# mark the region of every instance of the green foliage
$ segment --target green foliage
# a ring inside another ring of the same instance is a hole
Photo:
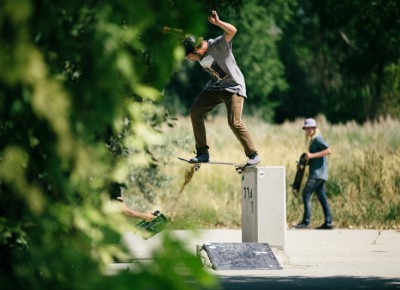
[[[130,196],[135,197],[140,193],[147,202],[171,201],[168,195],[174,191],[170,172],[161,175],[161,170],[180,149],[188,153],[188,133],[177,139],[162,138],[160,124],[172,119],[158,103],[164,98],[171,103],[180,98],[186,109],[207,79],[207,75],[193,65],[180,65],[185,55],[179,39],[162,33],[162,26],[181,28],[196,35],[213,36],[222,33],[206,23],[209,9],[216,9],[224,20],[230,21],[240,29],[234,44],[235,54],[247,80],[249,93],[248,107],[259,108],[264,119],[271,119],[274,113],[277,121],[324,112],[333,121],[354,120],[361,121],[387,114],[399,116],[399,54],[398,45],[399,1],[349,1],[339,4],[333,1],[227,1],[139,0],[135,1],[21,0],[3,0],[0,5],[0,150],[0,257],[1,262],[0,280],[3,288],[62,289],[124,288],[135,283],[135,288],[189,289],[207,287],[214,281],[172,237],[167,237],[154,265],[139,265],[138,270],[107,277],[103,274],[114,256],[122,256],[127,252],[119,243],[120,235],[130,227],[115,205],[109,203],[107,188],[111,181],[127,182]],[[385,144],[373,147],[369,153],[384,148],[377,158],[364,161],[355,169],[343,162],[333,162],[351,177],[355,170],[357,179],[332,176],[332,197],[338,208],[347,209],[346,222],[357,224],[375,219],[380,225],[391,226],[398,222],[398,153],[398,135],[393,133],[392,137],[384,136]],[[206,182],[194,188],[197,194],[203,193],[205,184],[210,184],[206,191],[218,190],[221,194],[214,195],[211,203],[202,195],[185,203],[184,195],[180,201],[188,208],[198,202],[192,217],[205,218],[205,225],[216,219],[219,225],[237,225],[238,193],[236,189],[218,180],[218,175],[211,174]],[[272,145],[289,143],[277,134],[278,129],[269,126],[265,131],[276,132],[264,138],[258,123],[250,129],[258,144],[273,143],[265,149],[265,156],[290,156],[287,152],[277,152]],[[225,140],[213,142],[214,147],[228,156],[239,156],[242,152],[225,150]],[[349,133],[353,148],[363,139],[370,140],[364,135]],[[365,178],[365,172],[378,171],[386,178]],[[184,258],[173,266],[168,258],[179,254]],[[232,211],[220,210],[232,206]],[[348,153],[349,148],[344,148],[342,154]],[[176,76],[169,80],[172,71]],[[188,73],[196,68],[196,74]]]
[[[268,97],[273,91],[277,94],[284,92],[288,86],[283,78],[284,68],[278,57],[277,44],[281,36],[281,31],[277,25],[273,13],[281,15],[282,11],[287,11],[288,1],[278,1],[270,3],[264,7],[256,0],[245,1],[238,6],[233,5],[233,9],[228,9],[221,5],[217,5],[217,10],[221,19],[236,26],[238,31],[233,40],[233,50],[236,59],[245,77],[248,98],[246,102],[246,112],[258,113],[263,120],[272,120],[274,108],[281,102]],[[176,109],[179,113],[186,114],[195,98],[201,91],[209,79],[209,75],[202,70],[198,63],[184,63],[176,72],[166,90],[166,105],[171,108]],[[224,33],[221,29],[209,23],[204,39],[214,38]],[[181,100],[177,105],[176,99]],[[179,108],[181,104],[185,108]]]
[[[2,289],[104,289],[121,289],[134,284],[136,289],[160,288],[179,289],[190,289],[209,286],[215,280],[194,262],[195,258],[183,249],[178,241],[168,237],[163,243],[164,251],[156,254],[165,258],[156,262],[155,267],[140,264],[139,271],[108,277],[104,274],[113,256],[122,256],[127,251],[120,244],[120,235],[131,226],[116,206],[109,201],[107,190],[109,182],[127,180],[132,170],[147,166],[151,157],[151,147],[162,143],[157,126],[167,118],[157,103],[163,98],[161,91],[177,63],[184,55],[178,39],[167,37],[162,32],[163,20],[183,25],[197,32],[202,30],[204,16],[199,5],[185,1],[82,1],[75,0],[57,1],[5,0],[0,3],[0,110],[0,209],[2,215],[0,222],[0,278]],[[182,261],[172,266],[168,256],[182,254]],[[195,286],[186,282],[188,277],[196,282]],[[167,276],[164,268],[174,269]],[[189,275],[183,278],[179,271]]]
[[[278,56],[277,43],[281,37],[281,29],[275,24],[275,19],[269,9],[269,5],[263,6],[255,0],[245,2],[237,16],[229,17],[225,20],[233,24],[238,28],[238,32],[233,41],[233,49],[240,68],[241,67],[246,80],[246,85],[250,107],[257,110],[263,120],[272,121],[274,108],[280,103],[273,100],[269,97],[272,92],[281,93],[288,87],[283,77],[284,72],[284,68]]]
[[[233,40],[233,48],[236,59],[244,74],[249,97],[246,101],[245,112],[255,114],[264,119],[280,123],[300,117],[307,117],[322,114],[335,123],[354,120],[360,123],[388,116],[399,117],[399,62],[400,58],[398,30],[400,23],[400,2],[394,0],[384,1],[371,0],[367,1],[354,0],[338,3],[332,0],[322,1],[282,0],[252,0],[233,3],[232,7],[216,4],[216,8],[222,20],[232,23],[239,29]],[[206,74],[196,65],[183,64],[177,71],[171,80],[166,93],[167,106],[177,108],[180,113],[187,114],[187,110],[208,79]],[[223,33],[219,28],[209,24],[204,36],[212,38]]]
[[[299,1],[294,14],[290,21],[283,27],[283,34],[280,51],[286,69],[286,78],[290,86],[290,91],[284,98],[283,104],[277,111],[277,120],[282,121],[286,118],[293,119],[298,116],[312,116],[321,113],[325,114],[330,121],[341,122],[352,120],[359,122],[388,115],[398,117],[398,79],[393,78],[398,74],[398,68],[400,56],[398,48],[399,44],[398,31],[399,24],[400,6],[398,1],[364,1],[354,0],[341,3],[334,1]],[[393,104],[395,108],[388,108],[387,103]]]

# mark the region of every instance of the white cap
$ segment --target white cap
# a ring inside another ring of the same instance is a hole
[[[303,131],[305,128],[309,128],[311,127],[316,128],[317,126],[316,121],[314,119],[310,118],[309,118],[304,121]]]

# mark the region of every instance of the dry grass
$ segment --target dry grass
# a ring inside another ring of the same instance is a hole
[[[322,117],[316,117],[320,130],[332,149],[332,153],[329,157],[329,179],[327,183],[328,197],[330,201],[334,222],[337,227],[378,228],[400,228],[400,120],[383,119],[378,122],[371,122],[361,125],[350,123],[339,125],[331,125]],[[203,165],[188,181],[186,172],[191,165],[177,160],[177,156],[191,158],[194,145],[191,124],[188,118],[180,117],[174,128],[165,128],[165,136],[174,148],[171,152],[176,156],[170,156],[170,165],[164,168],[164,174],[174,178],[169,189],[165,188],[158,205],[166,214],[174,212],[174,226],[178,228],[193,228],[240,227],[241,219],[241,179],[232,166]],[[289,225],[299,222],[303,211],[301,198],[296,199],[292,194],[290,186],[294,177],[297,159],[306,149],[304,143],[304,134],[301,129],[303,120],[298,120],[280,125],[271,125],[255,119],[245,117],[244,121],[257,147],[262,160],[260,166],[282,166],[286,167],[287,192],[287,221]],[[247,160],[241,146],[228,127],[225,117],[218,116],[207,118],[207,130],[211,159],[215,161],[232,161],[243,162]],[[323,222],[322,210],[316,198],[313,201],[313,225],[318,225]],[[183,182],[187,182],[182,191]]]

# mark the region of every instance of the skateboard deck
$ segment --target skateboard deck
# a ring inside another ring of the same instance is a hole
[[[234,166],[236,171],[238,174],[242,174],[245,169],[245,168],[254,166],[252,165],[247,165],[242,163],[230,162],[210,162],[212,161],[206,162],[192,162],[189,160],[184,158],[178,157],[179,160],[184,161],[194,166],[194,170],[197,171],[200,169],[201,165],[229,165]]]
[[[308,160],[306,160],[306,153],[303,153],[297,162],[297,169],[292,187],[293,194],[297,197],[298,197],[300,190],[306,167],[308,162]]]
[[[166,226],[167,222],[167,218],[159,211],[157,210],[152,214],[157,217],[150,221],[147,221],[143,220],[136,225],[136,227],[139,231],[142,237],[146,240],[152,237],[163,230]]]

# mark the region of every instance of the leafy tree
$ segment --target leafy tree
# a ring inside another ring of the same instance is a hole
[[[320,16],[322,34],[326,31],[336,31],[335,35],[327,41],[327,45],[343,55],[338,60],[340,71],[343,81],[343,85],[339,90],[338,96],[344,96],[347,91],[358,99],[356,103],[361,104],[363,109],[361,117],[353,112],[356,120],[374,119],[386,114],[384,103],[393,97],[399,99],[399,91],[395,89],[399,81],[388,85],[391,80],[398,79],[400,54],[398,47],[400,43],[398,33],[400,26],[400,5],[398,1],[370,1],[366,3],[354,0],[346,2],[346,5],[336,5],[331,1],[315,4],[315,9]],[[346,112],[345,106],[350,102],[345,102],[344,106],[337,109]],[[389,68],[397,65],[397,73]],[[334,117],[333,112],[328,112]]]
[[[179,242],[167,236],[155,264],[150,266],[140,265],[135,273],[124,272],[112,277],[105,276],[104,272],[114,256],[121,256],[125,251],[119,243],[120,234],[130,226],[121,214],[108,200],[107,186],[112,181],[124,181],[129,175],[131,166],[147,165],[152,156],[145,151],[161,139],[155,128],[165,117],[156,104],[161,98],[161,91],[176,63],[184,54],[177,40],[167,38],[162,34],[160,19],[168,18],[170,23],[182,23],[195,32],[201,32],[203,16],[200,5],[186,1],[167,1],[145,0],[129,1],[27,0],[3,0],[0,5],[0,137],[0,254],[1,265],[0,278],[2,289],[49,289],[121,289],[134,284],[136,289],[190,289],[210,285],[213,281],[212,277],[203,271],[196,258],[182,248]],[[173,264],[167,258],[172,256],[183,258]],[[198,283],[187,284],[188,278],[195,279]],[[186,276],[182,278],[181,269],[185,269]]]
[[[283,66],[279,58],[276,44],[282,35],[275,21],[274,14],[286,13],[288,1],[269,1],[265,5],[264,1],[252,0],[231,4],[229,8],[220,3],[212,7],[217,10],[221,19],[231,23],[237,27],[238,31],[233,41],[233,50],[237,61],[245,77],[248,96],[245,107],[247,112],[258,113],[266,120],[272,120],[274,109],[280,102],[269,97],[272,92],[279,93],[285,91],[287,86],[283,76]],[[176,99],[181,100],[180,104],[185,108],[179,111],[185,114],[196,96],[202,89],[210,77],[199,68],[197,63],[184,63],[176,73],[168,86],[166,104],[176,104]],[[208,28],[204,38],[215,38],[223,33],[220,28],[208,23]]]
[[[231,17],[228,21],[235,24],[238,28],[238,32],[234,40],[233,48],[238,62],[245,76],[248,95],[249,100],[248,104],[252,109],[253,113],[259,113],[264,120],[272,120],[275,107],[280,104],[279,100],[274,100],[270,97],[273,92],[280,93],[286,90],[287,86],[284,76],[284,68],[278,56],[277,43],[281,36],[281,31],[275,20],[273,9],[281,5],[280,1],[275,1],[264,5],[257,0],[253,0],[244,2],[237,16]]]
[[[301,117],[323,114],[332,122],[343,122],[349,120],[363,121],[389,115],[399,117],[399,41],[398,34],[400,14],[399,2],[392,0],[375,0],[365,1],[355,0],[338,2],[329,0],[325,1],[281,0],[251,0],[234,2],[230,8],[215,1],[214,5],[223,19],[234,24],[239,30],[234,39],[233,47],[236,58],[246,78],[246,83],[249,97],[246,102],[247,113],[255,114],[258,110],[264,119],[280,122]],[[166,91],[166,102],[169,106],[178,102],[178,106],[185,107],[184,114],[208,78],[195,64],[185,64],[181,66],[172,79]],[[221,30],[209,24],[205,37],[214,37],[221,34]],[[210,2],[206,0],[205,5],[210,6]]]
[[[337,3],[337,1],[297,1],[292,20],[283,27],[284,35],[280,44],[280,53],[286,68],[286,78],[291,86],[288,94],[284,96],[284,105],[278,108],[277,120],[282,121],[286,118],[292,119],[299,116],[325,114],[330,120],[335,122],[353,120],[360,122],[389,114],[399,117],[399,95],[398,91],[399,81],[399,45],[398,30],[400,26],[400,6],[398,1],[362,1],[355,0]]]

